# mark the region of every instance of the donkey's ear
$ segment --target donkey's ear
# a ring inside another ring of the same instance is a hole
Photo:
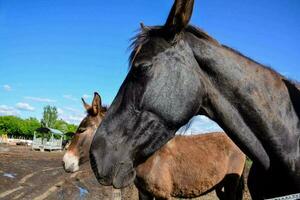
[[[164,26],[165,26],[166,29],[176,34],[180,32],[186,28],[191,18],[193,10],[194,0],[175,0],[166,22]]]
[[[88,111],[91,107],[89,104],[88,105],[82,97],[81,99],[83,103],[84,108]]]
[[[96,92],[95,91],[93,100],[92,105],[92,110],[94,115],[95,113],[95,115],[99,113],[100,113],[100,112],[102,109],[102,104],[100,95]]]

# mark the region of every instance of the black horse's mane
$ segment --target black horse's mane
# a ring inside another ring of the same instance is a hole
[[[151,37],[156,37],[154,36],[167,38],[169,36],[167,31],[165,30],[163,26],[148,26],[141,28],[138,34],[131,39],[132,42],[130,46],[130,49],[132,49],[131,53],[129,57],[129,68],[130,68],[136,56],[140,49]],[[221,44],[216,40],[209,35],[203,30],[195,26],[190,25],[186,27],[185,31],[190,33],[194,35],[198,38],[206,40],[215,45],[220,46],[256,64],[260,66],[269,70],[270,71],[283,79],[287,80],[287,79],[280,74],[272,68],[269,66],[264,65],[256,61],[251,58],[246,56],[237,50],[225,45]],[[300,90],[300,83],[290,80],[287,81],[290,81],[297,88]]]
[[[130,47],[132,51],[129,58],[129,65],[131,66],[132,63],[136,55],[140,49],[142,45],[143,45],[152,37],[157,36],[166,38],[169,34],[164,28],[163,26],[151,26],[153,27],[146,26],[148,27],[141,28],[138,34],[131,39],[132,43],[131,43]],[[201,29],[191,25],[187,27],[185,31],[193,34],[199,38],[204,39],[213,43],[217,45],[221,45],[218,42]]]
[[[168,36],[168,32],[166,31],[165,30],[163,26],[150,26],[152,27],[146,26],[148,27],[141,28],[138,34],[131,39],[132,43],[131,43],[130,47],[132,51],[129,58],[129,67],[131,66],[134,59],[141,47],[143,45],[152,37],[157,36],[166,38]],[[237,50],[225,45],[221,44],[216,40],[209,35],[203,30],[195,26],[190,25],[184,30],[194,35],[198,38],[206,40],[215,45],[220,46],[256,64],[269,69],[277,74],[279,74],[277,72],[270,67],[266,66],[265,66],[250,58],[246,56]]]

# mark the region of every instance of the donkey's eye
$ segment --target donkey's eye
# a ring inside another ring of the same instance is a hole
[[[86,128],[82,127],[81,127],[79,128],[78,128],[77,132],[80,133],[84,133],[82,132],[86,131]]]

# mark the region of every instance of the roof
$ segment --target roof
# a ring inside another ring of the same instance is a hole
[[[56,135],[63,135],[64,133],[59,130],[46,127],[41,127],[35,130],[38,132],[43,133],[49,133],[49,132]]]

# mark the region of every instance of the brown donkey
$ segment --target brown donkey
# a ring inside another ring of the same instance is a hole
[[[209,133],[205,134],[192,136],[176,136],[144,162],[137,167],[137,172],[135,184],[139,191],[139,198],[142,200],[155,199],[169,199],[172,197],[180,197],[189,198],[201,196],[215,189],[219,199],[237,200],[242,199],[243,183],[243,179],[242,175],[245,162],[245,156],[231,140],[223,133]],[[69,172],[73,172],[79,170],[79,165],[87,161],[89,157],[88,154],[92,139],[96,130],[103,118],[106,110],[101,104],[101,98],[96,92],[91,107],[82,100],[87,111],[87,115],[80,124],[77,132],[72,139],[71,143],[63,159],[65,169]]]
[[[204,134],[191,136],[176,136],[160,149],[156,152],[142,164],[137,167],[136,172],[136,178],[135,183],[139,190],[139,196],[141,200],[155,199],[169,199],[173,197],[192,198],[201,196],[215,189],[219,199],[234,200],[238,200],[242,199],[244,185],[242,176],[246,157],[240,150],[228,137],[225,133],[208,133]]]
[[[69,146],[63,158],[63,164],[65,171],[70,172],[74,172],[79,170],[79,165],[89,160],[89,151],[91,144],[92,139],[97,128],[102,120],[107,109],[105,106],[102,106],[101,99],[100,95],[95,92],[93,100],[92,105],[88,105],[82,97],[84,108],[86,109],[87,115],[81,122],[76,132],[73,137]]]

